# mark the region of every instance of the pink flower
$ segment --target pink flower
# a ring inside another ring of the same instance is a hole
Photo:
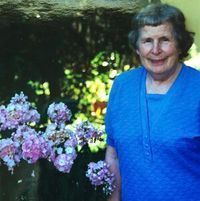
[[[74,162],[72,155],[68,154],[62,154],[58,155],[55,159],[54,164],[56,168],[60,171],[65,173],[69,173],[73,164],[73,160]]]
[[[86,175],[94,186],[103,186],[103,190],[106,195],[111,195],[114,190],[115,187],[114,182],[114,174],[110,172],[109,167],[106,163],[105,161],[99,161],[96,163],[92,162],[88,164],[88,169],[86,173]]]
[[[71,116],[72,115],[70,110],[68,108],[64,103],[60,102],[61,103],[52,103],[48,108],[47,115],[48,113],[48,115],[51,120],[52,121],[58,123],[56,124],[61,124],[65,122],[70,120]]]
[[[6,138],[8,139],[4,139],[0,140],[0,159],[2,159],[4,163],[8,168],[8,170],[9,170],[13,171],[14,167],[19,163],[21,158],[20,151],[18,145],[18,143],[16,143],[10,138]]]
[[[47,158],[50,153],[50,147],[45,139],[41,136],[37,134],[37,135],[32,134],[28,136],[24,139],[24,140],[22,144],[22,155],[23,159],[24,159],[29,163],[35,163],[38,159],[43,158]]]

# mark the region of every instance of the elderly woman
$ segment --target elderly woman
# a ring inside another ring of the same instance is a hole
[[[185,19],[183,13],[178,9],[172,6],[164,4],[153,4],[146,7],[136,14],[133,21],[133,29],[129,36],[131,43],[139,58],[142,67],[123,73],[115,79],[110,95],[106,118],[107,145],[106,160],[110,165],[111,170],[116,174],[116,188],[110,200],[115,201],[159,201],[196,201],[200,200],[200,91],[200,73],[196,70],[182,63],[183,59],[188,55],[188,51],[193,42],[193,33],[186,30],[185,25]]]

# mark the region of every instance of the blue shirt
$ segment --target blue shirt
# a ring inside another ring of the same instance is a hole
[[[115,79],[111,92],[107,109],[106,120],[107,143],[115,148],[117,152],[119,160],[122,183],[122,201],[196,201],[200,200],[200,108],[200,72],[184,65],[182,69],[174,83],[166,94],[155,104],[147,97],[145,84],[146,76],[146,71],[143,67],[123,73]]]
[[[164,99],[165,95],[163,94],[146,94],[146,95],[148,114],[147,113],[148,117],[149,128],[151,131],[151,126],[157,117],[160,113],[162,108],[162,106]]]

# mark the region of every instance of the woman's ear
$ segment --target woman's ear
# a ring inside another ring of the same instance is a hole
[[[138,55],[140,55],[140,53],[138,49],[136,49],[137,56]]]

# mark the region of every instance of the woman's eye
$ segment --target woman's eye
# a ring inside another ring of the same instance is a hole
[[[169,41],[169,38],[165,37],[161,38],[161,41]]]
[[[152,42],[152,39],[148,38],[144,40],[144,43],[148,43]]]

